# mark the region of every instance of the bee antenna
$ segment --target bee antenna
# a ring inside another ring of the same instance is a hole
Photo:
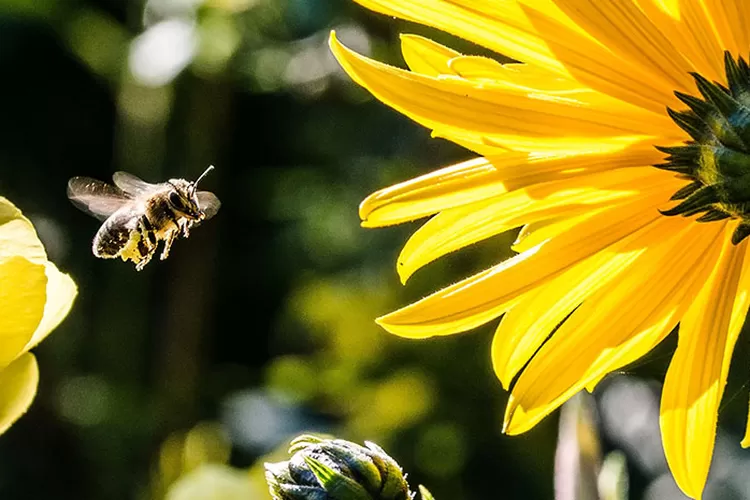
[[[195,190],[199,182],[211,171],[215,168],[213,165],[209,165],[205,171],[199,176],[197,180],[195,180],[192,184],[192,191],[196,191]]]

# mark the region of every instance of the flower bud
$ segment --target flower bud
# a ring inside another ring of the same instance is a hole
[[[374,443],[366,442],[364,447],[344,440],[334,439],[325,439],[309,435],[304,435],[293,440],[289,451],[293,456],[287,461],[273,464],[265,463],[267,480],[273,500],[411,500],[415,495],[410,490],[402,470],[396,462]]]

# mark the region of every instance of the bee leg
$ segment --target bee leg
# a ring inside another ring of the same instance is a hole
[[[168,256],[173,242],[179,233],[178,230],[173,230],[168,233],[165,239],[164,247],[160,257],[161,260],[165,260]]]
[[[153,256],[153,252],[149,253],[145,256],[138,262],[137,262],[135,267],[137,271],[141,271],[150,261]]]
[[[139,236],[138,247],[138,251],[140,255],[140,259],[136,264],[136,270],[140,271],[150,262],[156,250],[158,242],[154,230],[153,226],[145,215],[139,219],[138,230]]]
[[[192,227],[194,223],[193,222],[193,221],[188,220],[184,220],[181,227],[181,232],[182,236],[186,238],[189,237],[189,231]]]

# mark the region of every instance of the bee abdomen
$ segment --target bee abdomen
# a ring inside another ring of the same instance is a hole
[[[115,258],[127,244],[130,238],[131,230],[108,219],[102,226],[96,234],[93,243],[93,252],[97,257],[106,258]]]

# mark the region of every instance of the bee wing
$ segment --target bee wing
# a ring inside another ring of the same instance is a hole
[[[116,186],[125,193],[135,198],[153,192],[159,188],[159,185],[146,182],[134,175],[123,171],[118,171],[113,174],[113,180]]]
[[[205,220],[209,219],[215,215],[218,211],[221,205],[221,203],[217,197],[213,193],[206,191],[198,191],[196,194],[198,201],[199,206],[205,215]]]
[[[116,187],[95,179],[87,177],[74,177],[69,180],[67,190],[67,195],[76,207],[100,220],[105,220],[112,214],[126,204],[131,202],[132,198]]]

